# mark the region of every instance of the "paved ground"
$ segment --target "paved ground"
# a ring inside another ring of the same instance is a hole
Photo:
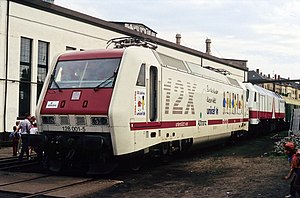
[[[143,170],[137,173],[123,173],[110,177],[124,181],[124,182],[107,190],[98,192],[86,197],[90,198],[99,197],[109,197],[116,198],[123,197],[127,198],[154,197],[160,197],[165,198],[174,197],[225,198],[229,197],[236,198],[282,198],[289,193],[289,182],[282,179],[289,172],[289,167],[286,156],[282,155],[278,156],[273,154],[274,140],[267,136],[247,141],[240,142],[234,145],[223,147],[216,147],[188,153],[171,161],[170,163],[153,165],[147,164]]]
[[[86,196],[92,193],[101,191],[105,189],[109,188],[118,183],[122,183],[122,181],[109,179],[98,178],[66,176],[50,175],[46,173],[36,173],[41,171],[34,172],[34,167],[28,168],[29,169],[33,169],[29,172],[24,172],[22,168],[17,170],[7,171],[0,171],[0,197],[21,197],[25,196],[56,197],[77,197]],[[8,157],[12,157],[12,147],[2,147],[0,150],[0,159]],[[41,169],[40,165],[36,169]]]
[[[84,189],[90,192],[95,192],[91,194],[84,195],[89,198],[100,197],[126,197],[130,198],[149,197],[201,197],[213,198],[226,197],[272,198],[281,198],[289,192],[289,181],[281,180],[288,172],[289,168],[286,156],[282,155],[280,156],[272,154],[274,144],[274,140],[270,138],[271,135],[247,141],[240,142],[234,145],[225,147],[219,147],[212,149],[204,149],[199,151],[187,153],[186,155],[177,158],[166,164],[158,163],[149,163],[138,173],[120,172],[104,177],[102,181],[103,186],[107,185],[106,181],[123,181],[116,185],[110,185],[112,188],[99,188],[91,191],[84,185],[76,190]],[[0,149],[0,156],[5,153],[10,156],[11,148],[5,149]],[[6,194],[0,193],[0,197],[12,197]],[[87,185],[93,187],[98,186],[97,184]]]
[[[117,180],[97,179],[85,177],[56,176],[52,175],[43,174],[35,173],[11,172],[0,172],[0,195],[2,198],[2,193],[10,193],[16,195],[18,194],[24,196],[40,196],[63,197],[76,197],[85,196],[95,192],[101,191],[112,186],[121,182]]]
[[[12,147],[1,147],[0,150],[0,158],[12,157],[13,155],[12,151]]]

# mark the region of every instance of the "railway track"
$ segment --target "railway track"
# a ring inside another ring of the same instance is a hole
[[[32,155],[33,160],[29,160],[25,159],[19,162],[18,157],[4,157],[0,158],[0,197],[9,197],[13,196],[26,198],[33,197],[79,197],[103,190],[121,182],[121,181],[83,176],[83,177],[73,175],[71,176],[58,175],[54,175],[43,169],[43,172],[39,169],[42,165],[35,159],[36,155]]]
[[[30,166],[39,164],[40,163],[36,160],[35,159],[36,156],[32,156],[30,157],[34,159],[32,160],[27,160],[19,161],[18,157],[12,157],[0,158],[0,171],[13,169],[25,167],[26,166]]]
[[[51,197],[80,197],[86,195],[106,189],[116,184],[121,183],[121,181],[104,179],[94,178],[78,177],[58,176],[46,174],[14,172],[8,172],[0,171],[0,175],[1,179],[0,184],[0,196],[8,193],[11,194],[18,195],[18,197],[28,198],[31,197],[44,197],[42,196]]]

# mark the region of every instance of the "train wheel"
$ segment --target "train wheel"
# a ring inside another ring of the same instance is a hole
[[[162,143],[161,148],[161,152],[163,156],[169,155],[170,150],[170,146],[169,142],[165,142],[167,143]]]
[[[140,159],[139,161],[134,163],[130,164],[130,169],[135,172],[140,170],[143,164],[143,163]]]
[[[140,170],[144,164],[145,162],[145,155],[143,154],[139,154],[139,155],[130,160],[128,165],[129,165],[130,170],[134,171],[135,172]]]
[[[61,171],[63,166],[61,161],[59,160],[49,160],[48,165],[48,169],[53,172],[59,172]]]
[[[170,143],[168,142],[164,142],[166,143],[162,143],[160,150],[161,148],[161,161],[164,163],[168,163],[170,161],[172,153],[171,152],[170,147]]]

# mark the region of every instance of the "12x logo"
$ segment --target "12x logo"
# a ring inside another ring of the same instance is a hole
[[[166,91],[165,110],[165,114],[187,114],[192,113],[190,114],[195,114],[194,101],[194,95],[196,88],[197,84],[191,84],[190,82],[186,82],[186,87],[181,80],[177,80],[172,86],[172,78],[168,78],[168,80],[164,85],[164,89],[162,90]],[[179,93],[179,95],[173,103],[171,105],[171,90],[175,93]],[[186,104],[182,104],[183,102],[184,96],[185,96],[189,97]],[[170,105],[171,107],[173,109],[170,109]]]

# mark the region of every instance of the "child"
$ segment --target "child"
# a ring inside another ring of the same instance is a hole
[[[19,122],[17,120],[16,125],[17,126],[13,126],[13,132],[11,132],[10,137],[12,139],[13,155],[13,156],[17,156],[18,151],[18,147],[20,138],[20,135],[18,131],[17,130]]]

